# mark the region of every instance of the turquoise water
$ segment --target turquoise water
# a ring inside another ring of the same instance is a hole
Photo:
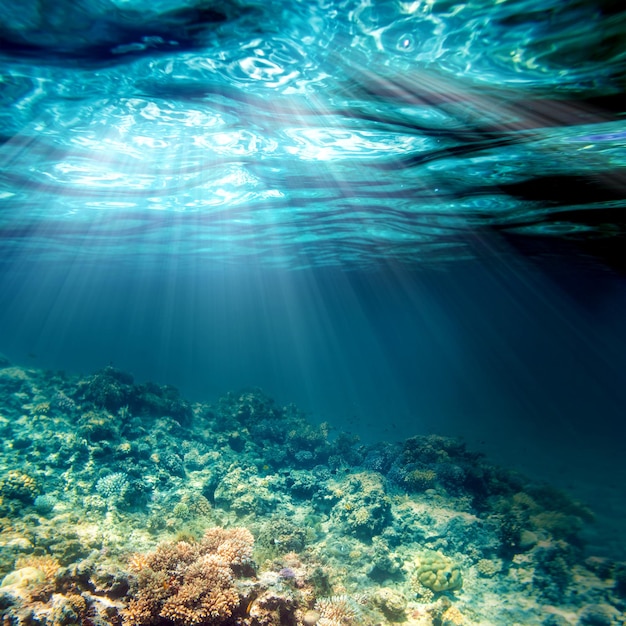
[[[249,263],[292,268],[331,265],[362,267],[389,261],[424,265],[474,257],[482,231],[583,238],[616,234],[616,214],[623,205],[624,127],[623,117],[624,19],[618,2],[326,2],[222,3],[202,8],[188,2],[128,2],[82,2],[74,11],[32,2],[3,8],[2,42],[1,179],[3,258],[21,254],[44,261],[74,260],[78,251],[80,262],[120,260],[134,267],[174,259],[177,264]]]
[[[460,605],[468,624],[502,626],[491,593],[501,593],[510,624],[563,626],[541,611],[552,601],[571,624],[624,623],[624,587],[613,579],[626,572],[625,511],[626,307],[626,100],[626,13],[620,1],[332,1],[216,2],[121,0],[2,3],[0,31],[0,354],[0,526],[9,534],[38,519],[43,528],[3,543],[0,574],[20,569],[26,556],[54,555],[65,568],[90,552],[62,554],[49,539],[73,515],[100,523],[111,543],[97,544],[104,558],[153,549],[169,533],[198,533],[201,525],[249,527],[262,547],[281,506],[288,524],[316,528],[314,538],[292,540],[305,564],[257,561],[257,584],[228,625],[303,624],[303,611],[383,583],[405,594],[408,626],[425,626],[406,569],[414,551],[430,545],[457,559],[466,581]],[[292,596],[289,622],[255,620],[249,610],[257,597],[284,584],[261,576],[288,568],[312,596]],[[578,538],[567,526],[589,521],[587,512],[503,471],[501,475],[439,435],[459,438],[495,463],[550,483],[591,507],[597,521]],[[506,544],[505,512],[519,516],[537,540],[514,554]],[[386,518],[358,526],[359,490],[372,491]],[[343,608],[364,624],[382,624],[378,604],[362,609],[354,598]],[[573,583],[562,571],[590,555],[597,559]],[[585,616],[583,605],[612,605],[604,623]],[[453,482],[450,455],[459,474],[482,476],[461,486]],[[329,578],[325,587],[313,573],[320,553]],[[547,523],[552,498],[568,521]],[[446,509],[469,525],[449,532]],[[165,414],[175,406],[187,417],[176,427]],[[556,565],[541,549],[561,541]],[[346,545],[355,565],[342,582]],[[525,597],[537,603],[524,624]],[[168,517],[177,504],[197,511]],[[156,615],[128,624],[165,623]],[[252,495],[242,504],[238,489],[243,483]],[[128,402],[101,401],[119,392]],[[363,563],[384,563],[372,575]],[[34,495],[51,497],[37,509]]]
[[[398,435],[423,430],[490,433],[505,413],[516,424],[585,422],[591,412],[606,415],[609,434],[623,409],[623,304],[625,164],[624,77],[624,11],[612,2],[311,2],[203,4],[84,1],[74,9],[38,3],[5,7],[2,29],[0,147],[2,350],[18,362],[88,373],[111,362],[143,378],[177,385],[192,397],[206,399],[245,385],[258,385],[285,400],[378,438],[381,415],[393,413]]]

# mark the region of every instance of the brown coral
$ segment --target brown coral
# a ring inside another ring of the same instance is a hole
[[[0,482],[0,494],[6,497],[24,501],[31,501],[40,491],[36,479],[29,475],[18,470],[9,470]]]
[[[181,624],[219,623],[231,615],[239,600],[239,596],[233,585],[234,580],[229,565],[218,555],[210,554],[202,556],[189,566],[185,573],[182,584],[174,595],[167,598],[160,611],[160,616]]]
[[[161,623],[164,618],[176,624],[193,626],[197,624],[216,625],[224,623],[232,614],[240,601],[234,582],[233,568],[251,563],[254,540],[252,534],[245,528],[224,529],[214,528],[207,530],[203,539],[197,542],[178,541],[161,543],[155,551],[146,555],[134,555],[131,559],[131,567],[136,573],[136,593],[129,603],[124,616],[124,623],[130,626],[144,626]]]
[[[214,551],[224,559],[231,565],[245,565],[251,562],[252,556],[252,550],[254,543],[254,538],[248,529],[241,527],[226,529],[215,527],[206,530],[201,543],[210,551]]]
[[[46,581],[51,581],[58,571],[60,567],[60,563],[55,557],[48,555],[26,555],[18,558],[15,565],[15,569],[30,567],[34,568],[42,572]]]

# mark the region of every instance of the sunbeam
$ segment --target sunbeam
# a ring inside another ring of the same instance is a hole
[[[274,0],[54,0],[0,1],[0,621],[3,626],[559,626],[623,626],[626,603],[625,327],[626,291],[626,127],[624,111],[626,9],[617,0]]]

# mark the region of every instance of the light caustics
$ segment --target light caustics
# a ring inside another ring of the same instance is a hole
[[[590,101],[590,97],[616,98],[619,53],[607,51],[603,60],[577,58],[570,68],[556,62],[558,46],[570,51],[575,41],[611,39],[623,20],[583,5],[551,6],[552,21],[541,18],[533,1],[483,7],[432,2],[320,4],[299,2],[280,5],[282,29],[276,29],[276,17],[256,8],[255,16],[217,23],[189,48],[167,38],[154,39],[154,15],[148,20],[138,48],[132,41],[109,46],[110,60],[81,68],[81,52],[73,62],[6,55],[1,62],[4,88],[3,130],[8,139],[0,150],[4,240],[57,256],[79,245],[86,254],[124,255],[131,247],[135,258],[169,255],[229,262],[249,258],[276,265],[363,263],[386,258],[411,261],[471,256],[470,242],[485,229],[564,235],[595,233],[599,225],[571,219],[578,209],[605,211],[623,194],[623,121]],[[600,176],[608,192],[592,202],[547,201],[528,192],[527,182]]]

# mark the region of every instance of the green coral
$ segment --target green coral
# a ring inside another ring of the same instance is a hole
[[[436,593],[457,590],[462,587],[462,577],[460,569],[453,560],[438,551],[425,551],[418,556],[417,566],[415,572],[415,578],[420,584]]]

